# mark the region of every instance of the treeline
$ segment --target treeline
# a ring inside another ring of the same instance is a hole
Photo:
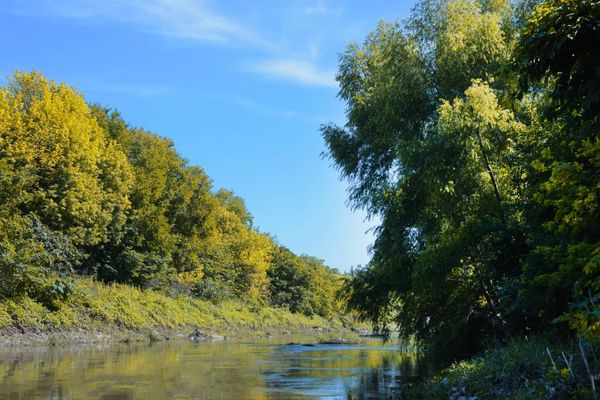
[[[600,106],[600,2],[593,0],[510,1],[506,0],[425,0],[418,2],[407,22],[380,24],[361,45],[350,45],[341,57],[338,76],[341,98],[347,104],[347,122],[343,128],[329,123],[321,128],[331,158],[350,183],[350,201],[381,218],[370,264],[355,270],[345,290],[351,308],[383,330],[397,325],[403,335],[415,335],[422,343],[455,352],[479,350],[483,344],[546,331],[598,341],[600,330]]]
[[[0,93],[0,298],[15,298],[26,295],[51,308],[58,308],[74,289],[73,278],[79,275],[92,276],[102,281],[127,283],[142,288],[163,291],[173,296],[189,295],[214,301],[233,298],[257,304],[269,304],[310,315],[330,316],[336,309],[335,293],[343,278],[316,258],[296,255],[253,227],[253,220],[242,199],[226,189],[213,191],[210,179],[201,168],[191,165],[175,151],[172,141],[141,129],[128,126],[117,112],[95,105],[89,106],[81,95],[66,85],[53,82],[38,73],[14,73]]]

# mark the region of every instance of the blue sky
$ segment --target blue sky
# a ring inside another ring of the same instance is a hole
[[[328,121],[344,124],[344,106],[337,98],[338,89],[334,78],[339,54],[350,42],[361,42],[380,20],[398,20],[406,17],[413,1],[367,1],[317,0],[295,1],[109,0],[5,0],[0,3],[0,39],[3,43],[0,61],[0,76],[5,77],[15,70],[38,70],[54,80],[66,82],[85,94],[87,100],[117,109],[129,123],[173,139],[179,152],[193,164],[202,166],[213,179],[215,188],[224,187],[243,197],[259,228],[277,237],[280,242],[299,254],[305,253],[324,259],[328,265],[344,270],[368,261],[367,248],[373,237],[367,232],[374,222],[365,221],[365,213],[351,211],[346,203],[347,183],[339,180],[339,174],[319,155],[324,149],[318,126]]]

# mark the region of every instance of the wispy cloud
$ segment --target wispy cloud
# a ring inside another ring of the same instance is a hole
[[[276,78],[289,80],[306,85],[330,87],[337,87],[334,71],[326,70],[320,68],[312,61],[304,59],[292,59],[278,59],[261,61],[249,65],[249,70],[268,76]]]
[[[94,20],[101,19],[136,25],[143,29],[163,35],[177,37],[201,42],[224,43],[232,43],[239,42],[248,43],[258,46],[269,47],[270,43],[259,36],[256,32],[237,21],[213,10],[206,1],[199,0],[65,0],[60,2],[43,0],[43,9],[53,15],[66,18]],[[16,10],[23,13],[29,10],[22,4]]]
[[[268,42],[259,37],[255,32],[238,22],[210,10],[204,2],[185,0],[156,0],[140,3],[140,9],[158,29],[163,34],[202,41],[217,42],[241,41],[263,46],[268,46]]]
[[[218,9],[219,2],[207,0],[33,0],[25,2],[18,0],[6,0],[8,9],[18,14],[64,18],[94,23],[111,22],[131,26],[138,30],[175,38],[201,43],[243,47],[256,51],[255,59],[265,57],[262,61],[252,63],[241,61],[240,65],[250,72],[309,86],[336,87],[335,72],[324,68],[318,64],[320,39],[319,35],[306,34],[314,29],[314,16],[318,15],[322,16],[334,14],[340,10],[332,6],[331,0],[311,0],[304,2],[302,7],[287,8],[288,14],[280,12],[281,21],[268,29],[258,29],[256,19],[253,24],[249,24],[239,16],[231,16]],[[136,93],[154,93],[154,91],[130,90]],[[275,36],[277,40],[268,40]]]
[[[335,14],[339,14],[341,9],[331,7],[326,4],[325,0],[318,0],[311,4],[306,6],[301,10],[304,14],[309,15],[316,15]]]

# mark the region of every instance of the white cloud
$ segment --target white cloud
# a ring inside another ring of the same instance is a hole
[[[315,63],[304,59],[275,59],[254,63],[250,65],[250,70],[269,76],[282,79],[286,79],[306,85],[314,86],[337,87],[334,71],[320,69]]]
[[[258,45],[268,45],[257,34],[235,21],[212,11],[202,2],[187,0],[156,0],[140,3],[140,9],[158,29],[163,34],[201,41],[216,42],[242,41]]]
[[[342,11],[337,8],[332,8],[326,4],[324,0],[317,0],[317,1],[303,8],[302,12],[307,15],[315,15],[338,14]]]
[[[45,10],[56,16],[68,18],[92,20],[102,19],[125,23],[135,24],[141,28],[164,35],[183,38],[202,42],[223,43],[242,42],[264,47],[270,47],[270,43],[262,38],[255,32],[239,22],[213,11],[205,1],[200,0],[69,0],[58,2],[44,0]],[[18,11],[26,13],[27,9],[22,4]]]
[[[270,41],[256,29],[214,8],[220,3],[207,0],[36,0],[24,2],[15,0],[7,0],[11,11],[19,14],[40,16],[41,15],[78,20],[90,23],[114,22],[131,26],[138,30],[197,42],[224,45],[244,46],[262,53],[266,60],[243,65],[249,66],[248,71],[280,79],[311,86],[336,87],[335,71],[323,69],[316,62],[319,51],[319,40],[306,34],[311,29],[313,16],[319,14],[329,14],[336,11],[323,0],[314,0],[301,9],[296,8],[290,21],[285,20],[283,25],[295,27],[291,31],[283,30],[277,33],[277,42]],[[136,92],[140,95],[151,95],[155,90],[138,90],[129,87],[127,91]],[[304,23],[309,23],[308,27],[303,27],[299,35],[296,31]],[[296,21],[305,21],[298,26]],[[262,33],[270,31],[266,28]]]

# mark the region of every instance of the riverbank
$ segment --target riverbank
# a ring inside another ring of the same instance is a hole
[[[342,320],[335,317],[328,319],[317,316],[310,317],[281,309],[235,301],[226,301],[216,304],[186,296],[171,297],[158,292],[140,290],[134,287],[118,284],[106,285],[91,279],[77,279],[73,294],[54,311],[27,296],[16,300],[0,300],[0,346],[16,346],[40,344],[109,342],[120,341],[153,341],[187,336],[197,330],[204,332],[201,339],[209,339],[210,334],[216,338],[222,337],[261,336],[284,334],[343,330]]]
[[[534,337],[526,340],[522,339],[512,341],[505,346],[491,348],[479,356],[455,363],[435,377],[418,385],[405,387],[393,398],[401,400],[442,400],[528,399],[532,400],[553,399],[597,399],[598,395],[591,383],[598,387],[600,379],[598,362],[591,343],[570,341],[564,342],[553,338],[541,337]]]

